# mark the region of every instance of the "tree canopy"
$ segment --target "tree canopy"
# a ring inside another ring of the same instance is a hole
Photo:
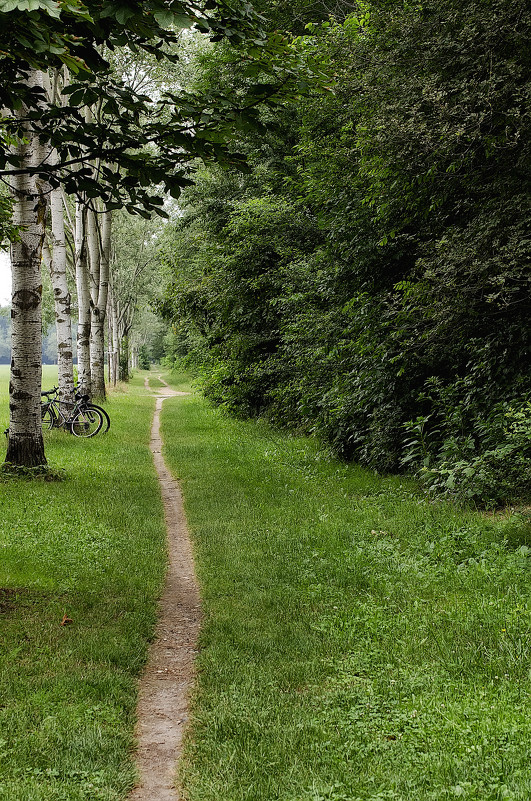
[[[256,106],[291,81],[295,72],[277,59],[285,44],[280,37],[265,37],[260,18],[247,2],[232,4],[219,0],[201,3],[160,0],[148,3],[57,3],[46,0],[4,0],[0,4],[0,59],[3,75],[0,103],[4,108],[0,139],[0,176],[8,179],[28,170],[12,147],[31,128],[48,147],[55,150],[59,158],[39,163],[39,175],[53,187],[62,184],[68,193],[83,191],[88,197],[101,197],[109,208],[126,205],[129,211],[145,215],[153,211],[163,214],[161,193],[152,189],[157,186],[177,196],[182,186],[187,185],[186,169],[190,160],[197,157],[236,165],[242,159],[226,146],[235,128],[251,124],[256,117]],[[244,94],[213,88],[207,93],[191,92],[182,87],[168,88],[153,98],[133,88],[125,75],[118,79],[110,68],[109,57],[119,47],[170,62],[178,60],[177,46],[182,30],[194,29],[244,48],[240,55],[248,62],[256,62],[255,72],[271,72],[272,82],[259,84],[255,81]],[[61,89],[61,103],[51,102],[39,86],[28,86],[26,78],[30,69],[47,69],[67,66],[71,78]]]

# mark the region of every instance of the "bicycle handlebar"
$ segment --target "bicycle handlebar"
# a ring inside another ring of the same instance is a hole
[[[52,390],[48,391],[41,391],[41,396],[48,396],[53,394],[57,394],[58,390],[58,387],[53,387]]]

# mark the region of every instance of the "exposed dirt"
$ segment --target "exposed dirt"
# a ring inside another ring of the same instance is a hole
[[[40,606],[45,601],[52,598],[52,593],[27,587],[11,588],[0,587],[0,614],[5,614],[22,609],[31,610],[33,606]],[[53,602],[61,601],[69,596],[65,593],[59,594],[53,592]]]
[[[19,600],[21,596],[27,596],[30,591],[26,588],[0,588],[0,614],[12,611],[16,608]]]
[[[156,390],[157,399],[150,444],[161,486],[168,536],[169,563],[164,592],[160,604],[160,617],[144,674],[141,680],[138,711],[137,739],[138,743],[137,762],[141,781],[129,797],[129,801],[179,801],[180,795],[175,785],[177,764],[181,753],[183,735],[188,718],[188,694],[194,679],[194,666],[200,620],[200,597],[194,570],[192,550],[185,519],[179,487],[168,470],[162,456],[162,444],[159,431],[161,407],[165,398],[190,393],[176,392],[166,385]]]

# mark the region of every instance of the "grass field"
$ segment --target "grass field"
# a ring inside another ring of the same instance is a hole
[[[529,610],[531,525],[525,514],[490,516],[424,500],[412,482],[382,477],[336,461],[309,440],[284,436],[262,423],[232,421],[195,396],[165,400],[162,417],[166,456],[182,486],[195,549],[205,611],[191,732],[181,773],[187,801],[472,801],[527,801],[531,797],[530,630]],[[137,677],[144,661],[165,565],[162,507],[147,443],[154,402],[145,392],[141,373],[126,391],[115,392],[106,406],[113,420],[109,434],[84,441],[56,431],[45,434],[48,462],[67,471],[64,482],[5,480],[0,483],[0,801],[121,801],[135,779],[131,755]],[[0,373],[0,421],[7,425],[7,368]],[[185,375],[166,378],[180,391],[190,388]],[[149,375],[150,387],[161,386],[155,374]],[[61,627],[64,614],[73,622]]]
[[[231,421],[196,397],[166,400],[162,418],[167,458],[181,480],[189,522],[194,538],[205,609],[198,689],[194,701],[193,728],[182,773],[189,801],[344,801],[476,799],[486,801],[531,799],[530,614],[530,518],[516,515],[494,518],[423,500],[414,485],[398,478],[384,478],[327,457],[312,441],[282,436],[261,424]]]
[[[9,480],[0,483],[0,800],[5,801],[113,801],[124,798],[135,777],[131,754],[136,697],[136,679],[144,661],[165,565],[163,516],[158,486],[147,446],[154,402],[143,389],[143,378],[134,380],[127,394],[117,393],[105,405],[113,421],[108,434],[84,441],[59,431],[45,432],[47,458],[51,466],[66,469],[67,480],[60,482]],[[0,368],[1,425],[7,427],[7,368]],[[54,384],[53,368],[45,368],[44,387]],[[65,613],[74,622],[60,626]],[[5,444],[2,440],[0,459],[5,457]]]

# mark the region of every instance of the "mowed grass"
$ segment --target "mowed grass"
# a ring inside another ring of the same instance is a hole
[[[0,801],[115,801],[123,799],[136,778],[132,755],[137,679],[145,660],[148,641],[152,634],[166,560],[164,522],[159,489],[148,444],[154,401],[144,390],[142,374],[133,380],[127,391],[116,391],[105,405],[112,421],[110,432],[84,441],[59,431],[44,433],[49,465],[66,470],[66,479],[60,483],[0,478]],[[0,425],[7,426],[7,368],[0,368]],[[57,381],[52,368],[45,368],[44,389]],[[0,460],[5,458],[5,443],[2,434]],[[65,614],[72,622],[62,626]]]
[[[166,457],[181,482],[196,554],[205,612],[191,732],[181,775],[187,800],[192,801],[371,801],[386,799],[413,801],[530,799],[531,795],[530,616],[529,608],[531,526],[524,514],[492,517],[425,500],[405,479],[381,477],[326,456],[313,441],[277,434],[264,424],[230,420],[196,396],[166,400],[161,414]]]

